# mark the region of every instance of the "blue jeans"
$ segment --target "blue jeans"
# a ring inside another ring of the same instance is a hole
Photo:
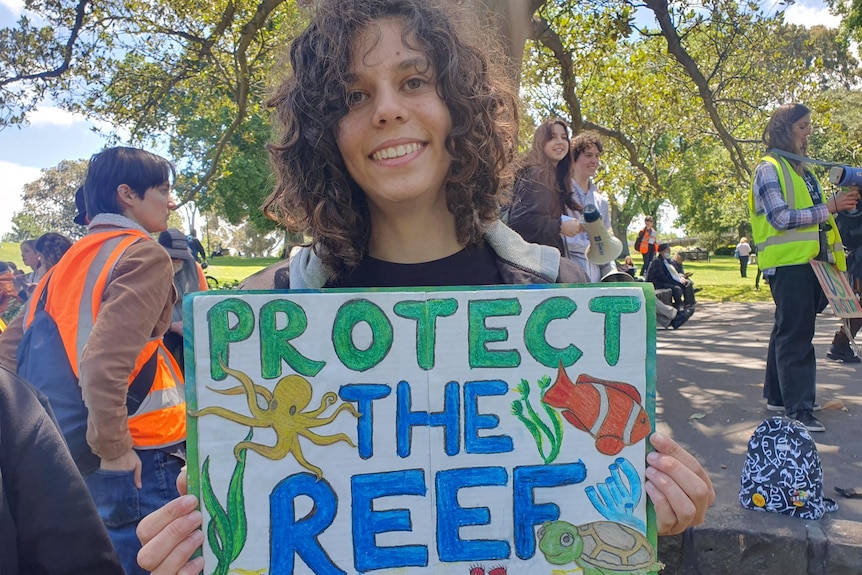
[[[136,527],[142,518],[178,496],[176,479],[185,462],[163,450],[135,450],[142,462],[142,489],[137,489],[134,483],[133,472],[103,470],[99,469],[85,476],[86,483],[125,571],[129,575],[144,575],[148,572],[137,566],[137,554],[141,546],[136,534]]]

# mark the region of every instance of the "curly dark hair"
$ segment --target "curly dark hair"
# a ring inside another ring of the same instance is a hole
[[[576,162],[582,153],[587,150],[590,146],[595,146],[600,155],[604,151],[603,142],[599,134],[594,131],[586,131],[579,134],[572,139],[571,144],[572,161]]]
[[[72,245],[72,240],[61,234],[52,232],[48,232],[39,237],[36,241],[35,246],[36,250],[39,255],[46,272],[59,262],[63,255],[69,250]]]
[[[536,177],[541,185],[549,190],[556,190],[560,195],[561,204],[574,211],[582,211],[583,207],[577,201],[571,191],[571,184],[573,173],[573,155],[569,153],[554,166],[544,150],[545,146],[553,137],[553,129],[555,125],[562,126],[566,135],[566,140],[570,141],[570,133],[568,125],[561,119],[554,118],[546,121],[539,125],[535,131],[531,147],[521,162],[519,173],[531,167],[539,167]]]
[[[487,227],[498,218],[499,209],[509,192],[506,182],[514,152],[517,121],[517,99],[491,57],[491,51],[471,42],[449,14],[457,7],[447,2],[445,11],[432,0],[321,0],[310,26],[295,39],[289,51],[292,72],[267,103],[274,108],[281,128],[277,143],[268,146],[278,184],[262,207],[269,217],[286,225],[290,230],[310,233],[313,249],[338,278],[346,275],[367,254],[371,223],[365,194],[349,174],[336,143],[336,127],[349,110],[346,98],[354,40],[370,25],[381,19],[394,18],[403,22],[405,46],[425,52],[436,75],[438,93],[450,112],[452,127],[445,144],[452,160],[445,184],[448,210],[455,216],[458,242],[465,245],[480,241]]]

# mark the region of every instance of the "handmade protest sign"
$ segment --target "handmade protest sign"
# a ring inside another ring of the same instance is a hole
[[[186,297],[188,426],[190,491],[200,496],[207,540],[204,549],[208,573],[374,573],[433,574],[577,573],[597,568],[609,573],[645,573],[657,570],[654,526],[643,489],[647,437],[653,427],[655,403],[655,306],[651,287],[630,285],[621,287],[508,286],[470,289],[328,290],[321,292],[220,292]]]
[[[862,307],[849,281],[846,273],[839,270],[835,264],[814,260],[810,260],[814,272],[836,316],[843,318],[849,318],[862,317]]]

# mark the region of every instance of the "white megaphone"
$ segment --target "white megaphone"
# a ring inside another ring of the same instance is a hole
[[[594,264],[599,265],[608,263],[616,259],[622,253],[622,243],[609,230],[605,228],[599,212],[594,204],[587,204],[584,208],[584,222],[581,224],[589,235],[590,244],[586,249],[585,253],[588,260]]]

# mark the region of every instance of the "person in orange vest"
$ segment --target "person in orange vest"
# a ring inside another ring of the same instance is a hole
[[[89,233],[76,243],[38,284],[24,311],[19,314],[0,338],[0,365],[13,369],[48,396],[73,457],[84,478],[127,574],[146,573],[135,563],[140,544],[134,532],[140,519],[177,496],[175,481],[185,461],[185,407],[182,376],[176,363],[161,341],[169,326],[176,295],[170,256],[150,235],[167,229],[168,214],[176,207],[171,198],[172,164],[161,157],[139,149],[116,146],[91,157],[84,186]]]
[[[652,216],[647,215],[644,220],[644,227],[638,233],[634,246],[636,251],[642,254],[643,258],[643,264],[640,271],[641,277],[645,275],[654,257],[658,250],[657,234],[654,228],[654,220]]]

